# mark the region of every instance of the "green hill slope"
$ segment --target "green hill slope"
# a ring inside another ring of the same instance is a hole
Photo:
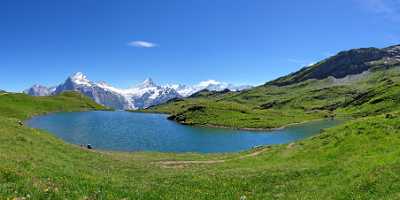
[[[0,116],[7,117],[11,117],[21,119],[26,119],[35,115],[45,114],[49,112],[68,111],[74,111],[97,110],[107,110],[108,108],[97,104],[90,99],[85,96],[75,92],[66,92],[54,97],[35,97],[29,96],[25,94],[15,93],[0,94]]]
[[[148,112],[161,112],[173,114],[170,118],[184,124],[207,126],[218,126],[240,128],[274,128],[294,123],[334,116],[341,117],[356,117],[381,114],[399,109],[400,99],[399,95],[400,89],[400,62],[398,50],[398,46],[381,49],[358,49],[340,53],[315,65],[309,67],[287,76],[278,79],[244,92],[213,95],[205,95],[173,101],[147,109]]]
[[[238,199],[242,196],[252,199],[396,199],[400,193],[400,151],[397,147],[400,143],[400,113],[394,113],[363,118],[326,131],[315,137],[287,145],[279,145],[257,149],[249,152],[226,154],[202,154],[130,153],[102,152],[89,150],[65,143],[46,132],[18,125],[17,121],[32,115],[54,111],[86,110],[101,107],[79,95],[73,94],[43,98],[14,94],[10,96],[0,96],[2,108],[0,114],[0,199],[215,199]],[[13,113],[6,109],[5,103],[11,106]]]
[[[400,63],[399,57],[400,53],[400,46],[391,46],[383,49],[373,48],[368,48],[354,49],[347,51],[343,51],[334,56],[331,57],[313,65],[302,69],[294,73],[277,79],[269,83],[275,85],[288,85],[311,79],[317,79],[319,80],[327,78],[330,76],[337,78],[342,78],[347,76],[361,73],[367,70],[371,70],[379,68],[387,68],[399,65]]]

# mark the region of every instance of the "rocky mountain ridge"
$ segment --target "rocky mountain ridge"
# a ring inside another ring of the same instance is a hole
[[[311,79],[316,79],[321,80],[330,77],[339,78],[343,78],[349,75],[359,74],[369,70],[373,70],[377,67],[391,67],[400,64],[400,45],[383,48],[362,48],[345,51],[340,52],[336,55],[310,66],[302,68],[302,69],[286,76],[281,77],[266,84],[284,86],[300,82]]]
[[[143,81],[142,83],[127,89],[122,89],[114,87],[104,82],[95,82],[88,79],[87,76],[80,72],[78,72],[69,77],[61,84],[55,87],[48,87],[36,84],[23,92],[32,96],[45,96],[56,95],[66,91],[77,91],[89,97],[98,103],[115,109],[123,110],[132,110],[150,107],[151,106],[160,104],[172,99],[187,97],[199,91],[206,89],[213,91],[221,91],[227,89],[234,91],[244,90],[249,88],[252,86],[237,86],[213,80],[205,81],[201,82],[197,85],[189,86],[178,84],[162,86],[155,84],[153,80],[149,78]]]

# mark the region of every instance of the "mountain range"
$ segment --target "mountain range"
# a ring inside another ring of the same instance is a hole
[[[46,96],[57,95],[65,91],[77,91],[89,97],[98,103],[115,109],[133,110],[145,108],[163,103],[169,100],[186,97],[190,96],[202,90],[217,91],[227,90],[234,91],[240,91],[251,88],[249,85],[237,86],[230,84],[213,80],[204,81],[192,86],[190,86],[179,84],[170,84],[163,86],[155,84],[151,78],[145,79],[142,83],[127,89],[122,89],[114,87],[102,81],[100,82],[95,82],[88,79],[87,76],[80,72],[77,72],[66,79],[64,83],[54,87],[48,87],[37,84],[25,90],[24,93],[33,96]]]
[[[175,120],[183,124],[218,127],[226,127],[260,129],[281,127],[287,124],[336,116],[350,116],[359,117],[375,115],[400,109],[400,45],[383,48],[360,48],[340,52],[313,65],[305,67],[296,72],[265,83],[261,85],[239,93],[222,92],[216,93],[204,93],[180,100],[175,101],[171,100],[165,104],[157,105],[146,110],[149,112],[171,113],[170,119]]]

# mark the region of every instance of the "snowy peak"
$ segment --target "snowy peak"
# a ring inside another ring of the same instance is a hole
[[[75,73],[69,77],[73,80],[87,80],[87,76],[85,75],[81,72],[77,72]]]
[[[147,88],[160,87],[150,78],[145,79],[142,83],[141,83],[135,86],[134,86],[131,88],[129,89],[143,89]]]
[[[246,85],[236,86],[232,84],[229,84],[225,82],[222,82],[214,80],[208,80],[204,81],[199,82],[198,84],[191,86],[182,85],[178,84],[169,86],[173,88],[182,96],[187,97],[193,94],[202,90],[217,91],[222,91],[227,89],[231,91],[240,91],[251,88],[253,86]]]
[[[174,84],[172,85],[167,85],[167,87],[171,88],[178,92],[182,97],[187,97],[194,93],[197,90],[194,87],[190,86],[188,86],[180,84]]]
[[[144,86],[146,86],[151,87],[156,85],[152,79],[150,78],[148,78],[144,80],[142,84]]]
[[[212,91],[221,91],[227,89],[231,90],[232,91],[240,91],[244,90],[249,89],[253,86],[249,85],[235,85],[224,82],[220,82],[215,80],[210,80],[206,81],[203,81],[198,84],[198,87]]]
[[[214,80],[207,80],[205,81],[201,81],[198,85],[198,86],[203,87],[207,87],[213,85],[221,85],[222,83],[218,81]]]
[[[78,72],[68,77],[66,81],[55,88],[49,88],[39,85],[35,85],[24,92],[33,96],[41,96],[56,95],[66,91],[77,91],[91,98],[98,103],[103,105],[117,109],[134,109],[147,108],[147,107],[163,103],[171,99],[178,98],[187,97],[199,91],[206,89],[212,91],[222,91],[226,89],[233,91],[237,91],[249,88],[248,86],[240,86],[236,87],[230,84],[213,80],[204,81],[192,86],[178,84],[170,85],[158,85],[150,78],[145,79],[143,82],[131,88],[125,89],[116,88],[105,82],[95,82],[88,79],[86,75],[81,72]]]
[[[74,83],[78,85],[83,85],[92,86],[91,81],[88,80],[86,74],[85,76],[82,72],[78,72],[74,74],[69,77],[70,80]]]
[[[220,91],[226,89],[230,89],[228,88],[229,84],[221,82],[214,80],[206,80],[208,81],[203,81],[198,84],[197,87],[202,90],[207,89],[211,91]]]

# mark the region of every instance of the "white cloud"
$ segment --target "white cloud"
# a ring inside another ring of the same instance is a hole
[[[354,0],[365,9],[378,15],[380,15],[386,18],[391,20],[398,21],[400,20],[400,1],[398,0]]]
[[[159,46],[156,44],[151,42],[143,41],[132,41],[128,43],[129,46],[141,48],[153,48]]]

